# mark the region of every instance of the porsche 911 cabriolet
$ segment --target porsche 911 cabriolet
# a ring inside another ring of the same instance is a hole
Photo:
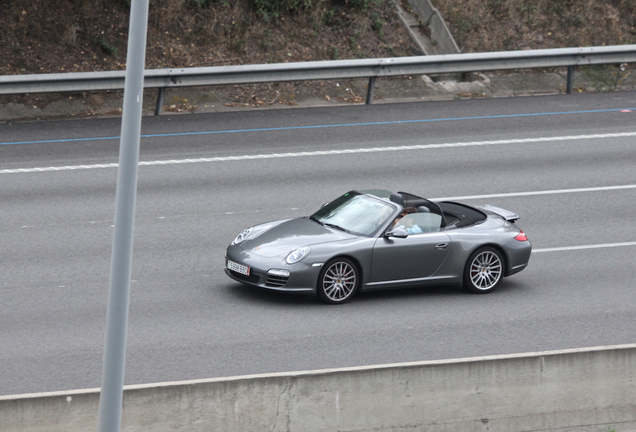
[[[310,216],[275,221],[253,226],[242,231],[227,248],[225,259],[225,273],[234,280],[266,289],[317,295],[326,303],[337,304],[347,302],[356,292],[440,284],[460,284],[472,293],[488,293],[495,289],[503,278],[519,272],[527,267],[531,253],[531,243],[515,222],[520,217],[511,211],[490,205],[474,207],[455,202],[434,202],[409,193],[380,190],[349,191],[325,205]]]

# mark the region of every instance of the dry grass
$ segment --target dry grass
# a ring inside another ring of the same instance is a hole
[[[267,20],[255,13],[251,0],[208,0],[208,7],[198,7],[195,0],[151,0],[146,68],[164,68],[398,56],[411,55],[410,42],[391,7],[389,0],[373,0],[365,10],[346,7],[347,2],[332,0],[313,0],[311,9],[301,13],[294,13]],[[0,75],[121,69],[125,66],[129,0],[0,0]],[[469,52],[636,43],[636,0],[433,0],[447,21],[460,47]]]
[[[463,52],[481,52],[526,49],[631,44],[636,43],[636,0],[433,0],[434,5],[438,8],[447,21],[456,40]]]
[[[410,42],[387,0],[377,0],[368,8],[361,10],[346,7],[346,2],[315,1],[312,9],[305,13],[297,13],[266,20],[256,14],[249,0],[210,1],[208,7],[198,7],[193,0],[151,0],[146,68],[163,68],[282,62],[410,55]],[[0,71],[1,75],[79,71],[114,70],[125,68],[128,16],[127,0],[0,0],[0,26],[3,30],[0,40]]]
[[[347,7],[347,0],[313,0],[311,10],[266,19],[256,14],[251,6],[255,0],[207,0],[208,7],[198,7],[202,0],[150,0],[150,9],[146,67],[150,69],[384,57],[412,55],[415,51],[391,6],[390,0],[369,0],[370,7],[363,10]],[[111,70],[123,69],[125,65],[130,0],[0,0],[0,75]],[[463,52],[473,52],[636,43],[636,0],[431,0],[442,13]],[[302,95],[346,102],[363,101],[364,88],[351,82],[312,82],[302,83],[276,83],[245,86],[221,86],[217,102],[230,106],[262,106],[277,103],[293,105]],[[14,103],[40,108],[61,97],[89,101],[102,95],[87,94],[67,95],[12,95],[0,97],[0,103]],[[615,68],[599,68],[590,71],[597,88],[615,88],[626,75]],[[184,100],[167,101],[167,110],[187,111],[192,109],[191,102]]]

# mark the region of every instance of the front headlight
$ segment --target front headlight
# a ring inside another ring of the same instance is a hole
[[[310,251],[310,247],[306,246],[297,249],[289,253],[285,260],[286,264],[292,264],[296,263],[300,261],[308,255]]]
[[[232,245],[237,245],[241,243],[252,233],[254,227],[250,227],[245,229],[236,237],[232,243]]]

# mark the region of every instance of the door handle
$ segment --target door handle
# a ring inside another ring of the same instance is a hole
[[[444,248],[448,247],[448,243],[440,243],[435,246],[438,249],[446,249]]]

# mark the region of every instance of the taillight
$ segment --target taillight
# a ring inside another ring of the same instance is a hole
[[[528,241],[528,239],[526,235],[525,235],[523,231],[521,231],[515,238],[515,240],[522,241]]]

